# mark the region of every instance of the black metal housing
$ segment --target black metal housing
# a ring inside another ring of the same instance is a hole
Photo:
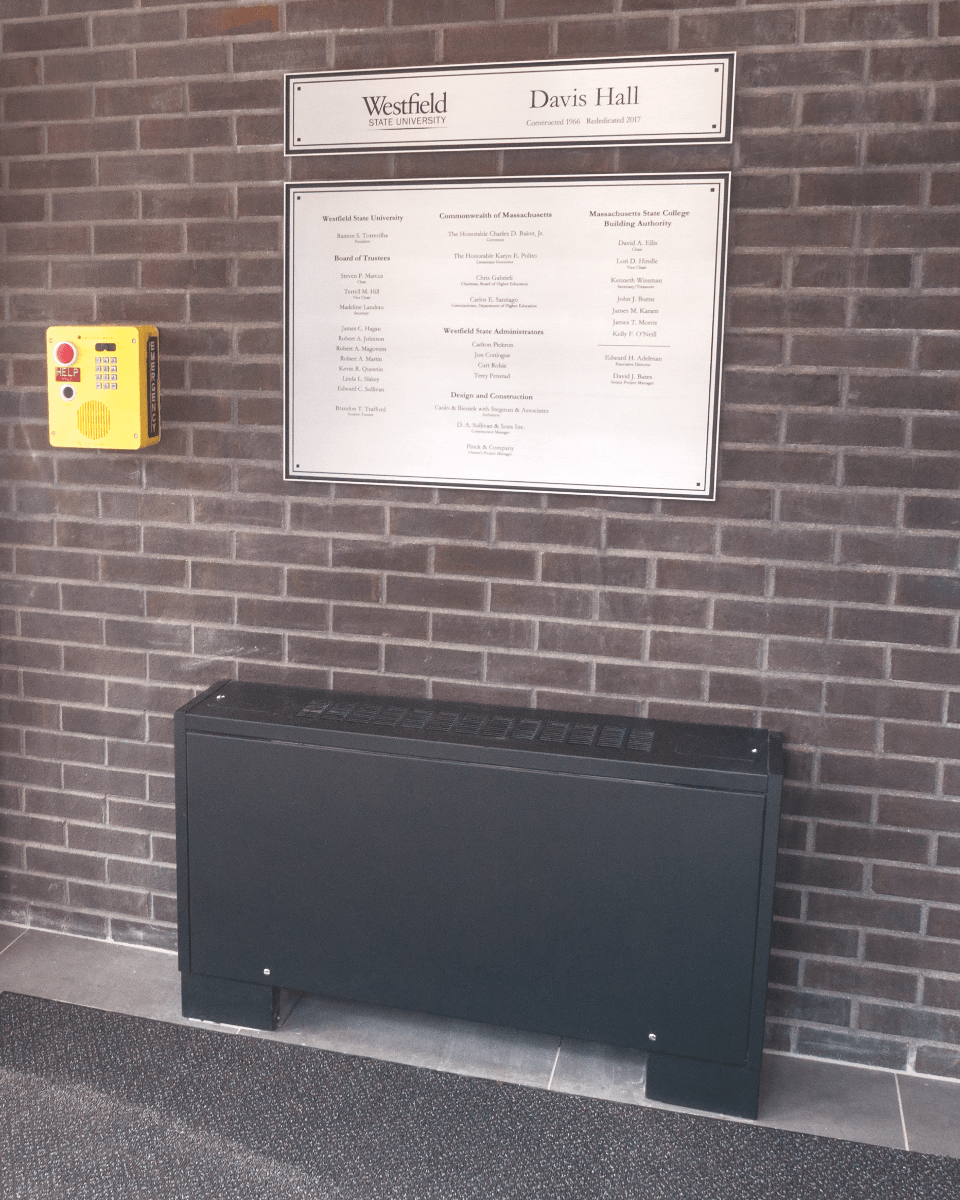
[[[277,1023],[280,989],[297,990],[649,1050],[647,1095],[661,1101],[756,1116],[782,768],[781,736],[765,731],[492,706],[447,704],[226,681],[176,713],[179,919],[185,1015],[267,1028]]]

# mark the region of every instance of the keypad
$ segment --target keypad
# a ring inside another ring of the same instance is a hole
[[[95,360],[95,386],[97,390],[117,390],[117,356],[103,355],[96,355]]]

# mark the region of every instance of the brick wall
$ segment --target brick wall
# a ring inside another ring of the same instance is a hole
[[[958,648],[960,211],[960,2],[671,4],[669,0],[309,0],[247,5],[130,0],[5,0],[2,6],[5,197],[2,605],[3,784],[0,799],[0,918],[160,947],[174,945],[171,712],[218,677],[293,681],[453,700],[483,699],[784,729],[789,756],[768,1035],[773,1048],[960,1076],[960,652]],[[281,481],[281,181],[287,178],[697,169],[732,167],[735,179],[719,501],[705,504],[444,490],[286,484]],[[392,155],[285,162],[280,151],[283,70],[674,51],[740,50],[735,147]],[[161,327],[163,442],[144,453],[50,451],[46,434],[42,331],[50,322],[153,321]]]

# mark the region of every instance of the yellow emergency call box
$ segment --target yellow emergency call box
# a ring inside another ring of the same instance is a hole
[[[84,326],[58,326],[47,328],[47,360],[49,439],[52,446],[122,449],[138,449],[160,441],[159,380],[159,331],[151,325],[88,325]]]

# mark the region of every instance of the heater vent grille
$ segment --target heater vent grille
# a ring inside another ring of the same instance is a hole
[[[628,751],[634,753],[648,753],[653,749],[654,731],[650,728],[608,724],[584,724],[490,715],[479,712],[464,712],[387,704],[339,702],[316,699],[301,707],[296,716],[345,725],[365,725],[489,740],[514,740],[531,743],[538,742]]]

